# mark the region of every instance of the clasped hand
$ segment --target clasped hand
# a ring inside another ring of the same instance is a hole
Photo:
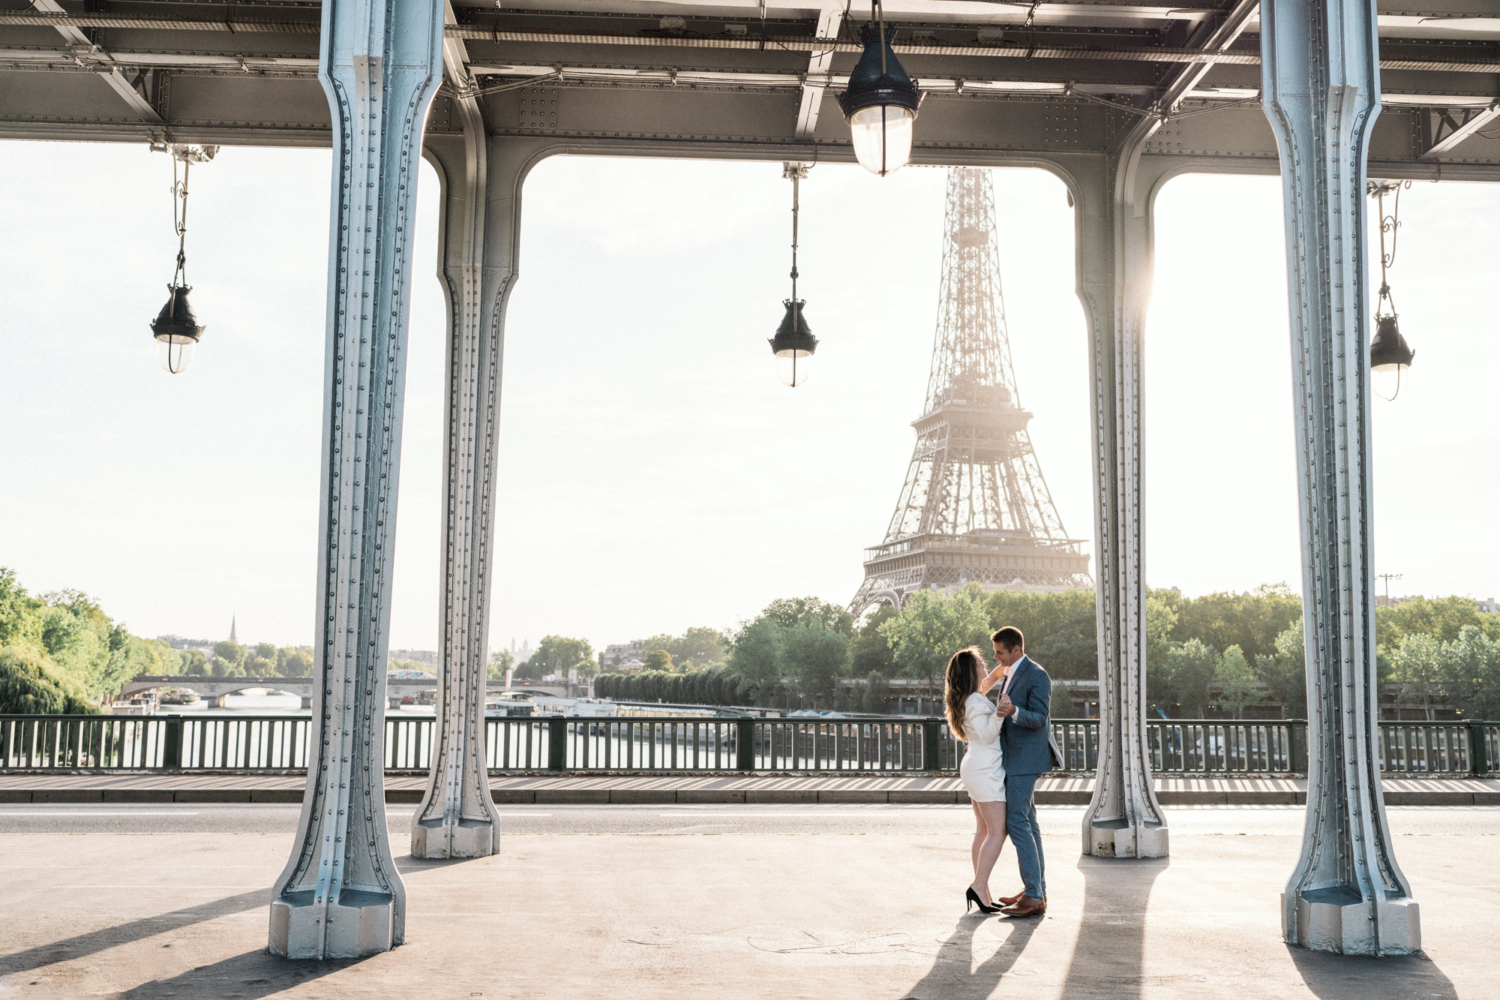
[[[998,702],[997,711],[1001,716],[1012,716],[1016,711],[1016,707],[1009,698],[1008,694],[1002,693]]]

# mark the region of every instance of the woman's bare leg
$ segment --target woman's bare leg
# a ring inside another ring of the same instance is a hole
[[[988,834],[988,830],[983,812],[981,810],[980,804],[971,802],[976,820],[976,829],[971,847],[971,858],[976,877],[979,869],[981,847]]]
[[[1006,804],[1001,802],[975,803],[976,813],[980,815],[987,833],[977,852],[975,864],[976,875],[973,887],[976,893],[986,905],[994,905],[987,885],[994,865],[1000,856],[1007,834],[1005,814]]]

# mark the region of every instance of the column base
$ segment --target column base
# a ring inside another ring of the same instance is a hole
[[[1165,825],[1149,824],[1132,826],[1121,820],[1097,822],[1085,828],[1084,853],[1091,856],[1126,858],[1160,858],[1169,856],[1169,830]]]
[[[1383,900],[1364,900],[1347,886],[1301,891],[1295,901],[1295,912],[1287,904],[1286,892],[1282,894],[1283,929],[1285,941],[1311,950],[1352,955],[1404,955],[1421,952],[1419,906],[1416,901],[1405,897]]]
[[[314,904],[315,893],[307,891],[284,894],[271,902],[269,948],[271,954],[291,959],[323,959],[356,958],[387,951],[402,943],[398,936],[395,899],[388,894],[353,890],[341,892],[339,901],[324,908]]]
[[[415,823],[412,828],[411,853],[413,857],[427,859],[472,858],[489,856],[500,853],[500,834],[498,826],[492,822],[462,819],[455,825],[446,825],[440,819]]]

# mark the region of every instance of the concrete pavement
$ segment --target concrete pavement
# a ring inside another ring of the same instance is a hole
[[[493,799],[505,804],[878,803],[967,804],[968,798],[957,776],[917,774],[890,776],[756,775],[506,775],[489,778]],[[130,774],[0,774],[0,803],[95,802],[301,802],[305,779],[301,774],[154,773]],[[1306,803],[1306,779],[1290,777],[1156,777],[1153,782],[1162,805],[1273,805]],[[1500,780],[1467,778],[1390,778],[1383,783],[1389,805],[1500,805]],[[1093,777],[1047,776],[1038,781],[1037,804],[1084,805],[1090,801]],[[387,803],[419,803],[427,782],[424,774],[388,774],[384,780]]]
[[[1079,858],[1077,809],[1053,808],[1041,817],[1049,860],[1049,914],[1037,921],[964,916],[960,894],[969,877],[967,817],[956,807],[744,806],[718,817],[708,809],[552,808],[525,834],[521,807],[507,807],[501,856],[467,861],[426,863],[397,852],[409,896],[407,945],[361,961],[322,964],[283,961],[264,954],[269,886],[285,859],[291,832],[241,833],[78,833],[72,836],[0,833],[7,887],[0,947],[0,997],[569,997],[850,997],[930,1000],[1124,998],[1315,997],[1324,1000],[1499,996],[1500,892],[1492,859],[1500,832],[1500,809],[1392,809],[1397,853],[1421,904],[1426,957],[1375,960],[1308,954],[1280,943],[1276,899],[1294,858],[1301,819],[1297,809],[1183,809],[1173,815],[1173,857],[1153,863]],[[601,833],[599,825],[636,812],[669,814],[670,823],[645,832]],[[908,815],[911,823],[894,833],[842,817],[866,812]],[[774,812],[789,822],[757,828],[735,818]],[[1014,856],[1005,852],[994,888],[1009,890]],[[3,806],[0,829],[14,829],[5,816],[64,807]],[[214,808],[135,806],[132,812],[215,812]]]

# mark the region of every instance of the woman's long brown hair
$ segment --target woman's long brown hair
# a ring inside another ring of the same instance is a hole
[[[969,695],[977,691],[977,667],[984,662],[979,648],[972,646],[957,651],[948,662],[945,675],[945,708],[948,725],[958,739],[968,739],[963,726],[965,714],[965,703]]]

